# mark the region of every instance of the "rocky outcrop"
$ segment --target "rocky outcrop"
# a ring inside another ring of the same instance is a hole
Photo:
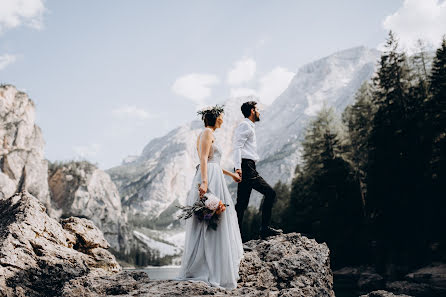
[[[16,192],[26,190],[37,198],[51,211],[47,177],[48,164],[44,157],[44,148],[45,144],[41,130],[35,123],[35,106],[33,101],[23,92],[18,91],[14,86],[8,85],[0,86],[0,199],[9,197]]]
[[[126,271],[115,275],[91,277],[85,276],[73,279],[66,283],[63,289],[63,296],[104,296],[109,295],[132,296],[202,296],[206,295],[225,296],[293,296],[309,297],[314,296],[335,296],[333,290],[333,277],[330,267],[329,250],[325,243],[320,244],[297,233],[291,233],[273,237],[266,241],[255,240],[247,243],[253,250],[245,254],[240,266],[240,277],[238,288],[228,291],[209,286],[202,282],[176,281],[170,280],[152,281],[142,272],[132,272]]]
[[[246,253],[240,265],[240,277],[238,288],[227,291],[209,286],[202,282],[177,281],[171,280],[153,281],[143,272],[122,271],[114,256],[107,251],[109,245],[100,231],[91,221],[83,218],[71,217],[58,222],[47,215],[43,204],[27,192],[23,191],[0,201],[0,286],[0,296],[107,296],[111,295],[130,296],[200,296],[205,295],[228,296],[334,296],[333,287],[333,277],[330,267],[329,250],[325,243],[320,244],[297,233],[283,234],[263,241],[257,240],[246,243],[253,249]]]
[[[334,296],[333,289],[333,276],[330,266],[329,249],[325,243],[319,244],[314,239],[310,239],[297,233],[290,233],[277,236],[267,240],[255,240],[249,241],[246,245],[252,248],[252,252],[245,253],[245,257],[241,264],[240,270],[241,284],[245,287],[253,287],[257,290],[265,290],[280,291],[281,296]]]
[[[67,218],[60,223],[49,217],[43,204],[28,192],[23,191],[0,201],[0,296],[60,296],[64,283],[74,278],[87,275],[91,277],[112,274],[122,270],[111,253],[107,251],[109,245],[100,231],[91,221],[79,218]]]
[[[61,214],[62,217],[76,216],[90,219],[104,233],[105,237],[115,251],[120,251],[125,243],[120,238],[121,225],[126,225],[126,217],[122,215],[120,196],[115,185],[111,180],[109,175],[92,164],[86,161],[73,162],[64,163],[60,162],[50,164],[48,181],[54,206]]]

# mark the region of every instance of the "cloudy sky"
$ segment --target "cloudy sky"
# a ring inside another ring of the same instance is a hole
[[[435,46],[446,31],[446,2],[438,0],[329,0],[235,1],[197,0],[135,1],[101,0],[92,1],[78,0],[0,0],[0,83],[12,84],[26,92],[36,104],[37,124],[42,128],[46,144],[45,155],[50,160],[87,159],[105,169],[118,165],[124,157],[141,153],[144,146],[152,139],[163,135],[172,129],[195,118],[195,111],[199,106],[220,103],[230,96],[256,94],[264,104],[270,104],[285,88],[300,66],[338,51],[361,45],[376,49],[384,42],[389,29],[396,31],[402,45],[410,49],[420,36]]]

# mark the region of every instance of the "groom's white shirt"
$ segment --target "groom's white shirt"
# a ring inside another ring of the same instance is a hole
[[[233,145],[233,157],[234,165],[235,169],[241,169],[241,160],[242,158],[254,160],[256,163],[259,159],[257,152],[256,138],[255,129],[255,125],[250,119],[246,118],[236,127],[234,134]]]

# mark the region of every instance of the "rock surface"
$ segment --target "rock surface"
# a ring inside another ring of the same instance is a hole
[[[48,184],[49,185],[54,206],[60,212],[62,217],[76,216],[86,218],[92,220],[97,227],[104,233],[106,239],[114,250],[119,251],[124,248],[125,243],[120,238],[120,232],[121,226],[126,224],[125,216],[122,215],[121,202],[119,194],[115,184],[111,180],[109,175],[92,164],[85,161],[62,163],[58,162],[50,165]]]
[[[442,296],[446,296],[446,263],[432,263],[431,265],[421,268],[411,273],[407,274],[405,278],[409,281],[414,283],[425,284],[429,287],[430,291],[433,291],[435,295]]]
[[[63,288],[63,296],[104,296],[109,295],[132,296],[204,296],[208,295],[221,296],[295,296],[299,297],[324,296],[335,296],[333,290],[333,277],[330,267],[329,250],[325,243],[320,244],[297,233],[291,233],[269,238],[264,241],[256,240],[245,243],[254,250],[246,253],[240,265],[240,277],[238,288],[227,291],[209,286],[203,282],[175,281],[171,280],[151,281],[145,273],[125,271],[111,276],[103,276],[91,277],[85,276],[70,280]]]
[[[396,295],[390,292],[389,292],[382,290],[378,290],[369,293],[365,295],[361,295],[360,297],[411,297],[413,296],[405,295]]]
[[[403,279],[389,281],[377,273],[374,268],[366,266],[354,267],[346,267],[333,271],[334,279],[337,288],[341,290],[350,291],[371,292],[369,291],[377,292],[374,296],[382,296],[377,294],[382,294],[382,292],[412,296],[423,297],[435,297],[446,296],[446,264],[442,263],[432,263],[431,265],[420,268],[406,275]],[[392,296],[394,295],[381,295],[383,296]]]
[[[25,93],[17,90],[14,86],[8,85],[2,85],[0,88],[0,199],[9,197],[15,193],[26,190],[37,198],[51,211],[50,204],[50,198],[47,179],[48,164],[44,157],[44,148],[45,144],[41,130],[35,123],[35,104]]]
[[[114,256],[105,249],[109,246],[99,229],[89,220],[77,218],[70,218],[63,220],[61,224],[47,215],[44,205],[28,192],[23,191],[0,201],[0,296],[59,296],[64,283],[76,277],[87,275],[94,276],[111,274],[121,271],[121,267],[116,261]]]
[[[351,288],[357,289],[363,292],[371,291],[380,289],[384,288],[385,281],[383,277],[377,273],[373,267],[363,266],[359,267],[344,267],[340,269],[333,271],[334,277],[335,282],[337,287],[350,289]]]

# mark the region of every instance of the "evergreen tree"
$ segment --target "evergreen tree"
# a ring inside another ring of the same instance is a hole
[[[368,159],[368,142],[372,128],[373,118],[376,111],[376,106],[373,102],[373,94],[372,85],[368,82],[364,82],[356,94],[354,104],[347,106],[342,115],[342,119],[348,130],[348,138],[350,143],[346,152],[346,156],[350,161],[354,170],[355,176],[360,188],[363,207],[363,213],[365,210],[366,184],[365,185],[367,163]]]
[[[313,121],[309,124],[302,144],[303,150],[303,167],[301,172],[300,167],[296,169],[298,174],[293,181],[291,193],[289,210],[293,212],[286,217],[294,218],[298,232],[302,232],[321,241],[326,241],[332,251],[333,266],[347,263],[352,260],[356,261],[352,255],[356,251],[358,234],[362,221],[362,210],[358,184],[354,181],[353,170],[349,164],[341,157],[344,147],[342,135],[343,133],[341,124],[337,120],[333,108],[324,107]]]
[[[374,239],[378,240],[380,251],[378,251],[379,261],[382,265],[378,265],[378,269],[382,271],[386,268],[389,274],[394,274],[389,269],[389,263],[402,264],[409,262],[410,250],[406,248],[414,234],[414,229],[419,221],[418,214],[414,212],[418,197],[416,195],[417,178],[416,171],[411,161],[416,154],[413,152],[416,141],[413,117],[415,109],[419,109],[422,104],[418,97],[411,96],[411,80],[408,63],[405,54],[398,49],[398,43],[391,31],[386,44],[386,49],[381,58],[378,71],[374,80],[373,102],[377,105],[377,110],[373,119],[373,127],[371,131],[368,145],[369,149],[366,180],[367,186],[367,209],[373,223]]]
[[[420,38],[417,42],[417,51],[410,58],[410,65],[413,75],[414,84],[418,90],[420,96],[426,98],[428,94],[429,88],[429,80],[430,62],[431,58],[429,56],[425,44]]]
[[[275,227],[282,229],[284,229],[287,222],[287,217],[286,219],[285,213],[289,206],[290,194],[290,189],[288,185],[279,181],[274,187],[276,194],[276,201],[273,206],[272,213],[271,224]]]
[[[445,180],[445,163],[446,159],[445,156],[446,152],[445,148],[446,134],[446,37],[444,37],[441,46],[437,51],[433,64],[431,78],[431,96],[427,103],[427,108],[429,115],[428,121],[430,122],[434,133],[433,144],[434,149],[432,163],[434,173],[436,179]]]
[[[441,47],[437,49],[432,68],[430,79],[430,96],[426,102],[426,112],[427,132],[430,132],[431,155],[429,159],[429,177],[431,181],[431,189],[430,196],[432,199],[428,211],[430,215],[429,219],[430,223],[427,229],[431,235],[429,239],[438,240],[442,241],[443,256],[446,252],[446,236],[444,230],[443,213],[446,208],[446,202],[444,198],[446,190],[446,35],[442,41]]]

